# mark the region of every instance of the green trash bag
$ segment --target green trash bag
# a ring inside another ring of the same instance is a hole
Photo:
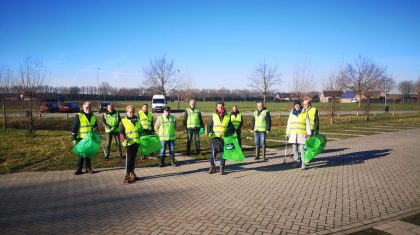
[[[242,151],[238,141],[237,139],[237,135],[235,133],[234,135],[228,136],[223,136],[224,144],[224,149],[223,158],[227,160],[240,162],[241,161],[245,160],[245,157]]]
[[[159,139],[156,135],[146,135],[140,137],[140,144],[139,151],[138,151],[140,156],[145,156],[150,154],[161,150],[162,149],[162,145]]]
[[[91,158],[96,155],[99,150],[100,150],[102,142],[101,137],[98,133],[94,131],[90,131],[85,138],[84,138],[75,146],[74,147],[72,151],[79,156],[86,158]]]
[[[324,149],[327,141],[325,136],[318,134],[320,135],[310,137],[310,138],[306,140],[305,145],[306,150],[305,151],[303,154],[304,163],[306,164],[313,160],[315,157],[317,155],[323,152]]]

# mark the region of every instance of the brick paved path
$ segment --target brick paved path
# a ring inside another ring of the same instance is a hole
[[[94,175],[73,176],[73,171],[34,173],[22,173],[0,176],[0,230],[2,234],[20,233],[37,234],[199,234],[294,234],[344,232],[366,226],[373,227],[387,219],[391,220],[408,213],[420,213],[420,128],[330,142],[325,152],[304,171],[292,168],[290,160],[283,164],[282,151],[271,152],[269,162],[254,162],[250,156],[246,162],[238,164],[230,162],[225,176],[206,174],[208,162],[187,163],[175,168],[141,168],[136,171],[142,180],[130,185],[122,185],[123,169],[104,170]]]

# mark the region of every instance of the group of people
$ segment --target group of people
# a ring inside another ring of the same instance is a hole
[[[167,147],[169,150],[170,164],[176,167],[175,158],[176,118],[171,113],[170,107],[166,106],[163,112],[154,122],[153,114],[149,112],[147,104],[143,104],[141,110],[136,113],[135,107],[131,105],[127,106],[125,118],[121,118],[119,113],[112,104],[109,104],[101,119],[107,136],[107,143],[104,152],[104,158],[109,161],[111,142],[115,139],[118,156],[122,159],[126,158],[126,173],[124,179],[125,185],[139,179],[135,173],[135,161],[140,145],[140,136],[157,134],[163,147],[160,152],[160,167],[164,167]],[[223,137],[236,134],[240,146],[242,146],[241,131],[243,124],[243,117],[235,104],[232,109],[229,113],[225,108],[224,102],[216,102],[216,111],[212,115],[207,128],[207,134],[211,141],[211,152],[209,174],[220,172],[223,176],[225,169],[225,160],[223,156],[224,143]],[[295,167],[306,169],[302,156],[306,139],[313,135],[317,135],[319,130],[319,119],[318,110],[311,106],[310,100],[304,100],[302,105],[300,101],[296,100],[289,116],[286,131],[286,138],[288,143],[292,144],[295,163]],[[262,102],[258,102],[251,121],[251,132],[253,133],[256,147],[255,160],[266,160],[266,138],[271,130],[271,118],[270,113],[264,106]],[[185,111],[183,121],[184,131],[187,136],[186,155],[191,155],[191,145],[194,139],[196,155],[201,154],[200,141],[200,136],[206,132],[200,109],[196,107],[196,102],[193,98]],[[75,145],[84,138],[90,130],[99,132],[96,116],[91,112],[91,102],[85,102],[82,107],[82,111],[75,116],[72,129],[72,138]],[[85,164],[86,172],[93,173],[90,159],[79,156],[77,165],[76,175],[82,174],[83,165]],[[216,168],[215,161],[218,154],[220,155],[220,168]],[[124,148],[126,156],[123,156],[122,148]]]

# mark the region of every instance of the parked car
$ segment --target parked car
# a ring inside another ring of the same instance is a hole
[[[59,110],[58,103],[54,102],[46,102],[40,106],[40,112],[42,113],[49,112],[53,113],[51,112],[58,112]]]
[[[59,109],[60,112],[69,112],[67,113],[75,112],[79,112],[80,110],[80,109],[79,105],[75,102],[67,102],[60,104]]]
[[[99,105],[98,109],[100,113],[102,112],[106,112],[107,108],[108,105],[112,103],[110,102],[101,102]]]

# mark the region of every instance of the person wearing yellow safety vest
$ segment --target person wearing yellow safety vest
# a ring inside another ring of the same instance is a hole
[[[258,160],[260,157],[260,147],[262,150],[262,158],[265,162],[266,158],[266,137],[269,132],[271,129],[271,116],[268,110],[264,107],[262,102],[258,102],[257,105],[257,109],[258,110],[254,111],[253,118],[251,124],[251,132],[254,132],[254,136],[256,147],[256,151],[255,160]]]
[[[190,155],[191,145],[191,143],[194,135],[195,140],[196,154],[199,155],[200,153],[200,134],[204,134],[204,126],[202,118],[201,111],[197,108],[196,107],[196,102],[193,98],[189,102],[189,106],[186,110],[184,114],[184,118],[183,123],[185,128],[185,132],[188,135],[186,151],[186,155]]]
[[[211,153],[209,174],[216,173],[217,171],[215,164],[215,160],[217,153],[220,153],[220,174],[222,175],[224,174],[225,160],[223,157],[224,145],[223,136],[229,136],[235,134],[235,129],[231,120],[230,114],[226,113],[224,106],[224,102],[217,102],[216,107],[216,113],[213,113],[208,126],[208,135],[212,138],[211,141],[212,153]]]
[[[241,142],[241,130],[243,123],[242,115],[239,111],[237,105],[234,105],[232,108],[231,116],[231,120],[235,128],[235,131],[237,135],[238,142],[240,146],[241,147],[242,147]]]
[[[124,181],[124,185],[125,184],[131,183],[139,179],[136,175],[134,171],[135,167],[135,161],[136,157],[140,144],[140,134],[141,128],[140,121],[135,114],[135,110],[134,106],[130,105],[126,107],[126,116],[121,122],[122,124],[120,130],[120,137],[123,141],[123,145],[126,149],[126,173]]]
[[[140,135],[142,136],[145,135],[153,135],[155,131],[154,132],[153,119],[153,113],[148,111],[148,105],[143,103],[142,108],[138,113],[138,117],[140,120],[141,127],[142,127]]]
[[[163,147],[161,150],[160,155],[160,167],[164,167],[165,165],[165,160],[166,148],[168,145],[169,149],[171,165],[175,167],[175,152],[174,145],[176,137],[175,128],[176,130],[176,120],[175,116],[171,115],[170,112],[171,110],[169,106],[164,107],[164,113],[159,117],[157,119],[155,125],[155,130],[158,130],[158,135],[160,140]]]
[[[121,144],[119,136],[120,129],[119,127],[121,120],[119,112],[116,111],[113,104],[108,104],[106,112],[103,115],[102,119],[102,123],[105,129],[105,131],[107,135],[107,143],[105,153],[105,157],[104,155],[105,160],[109,160],[110,150],[112,140],[114,137],[117,147],[117,153],[122,160],[123,156],[122,158]]]
[[[286,132],[286,139],[288,139],[288,143],[292,144],[294,156],[294,160],[296,161],[295,168],[300,166],[302,170],[306,170],[306,166],[303,160],[302,156],[306,139],[309,137],[311,132],[310,127],[309,119],[307,117],[307,113],[305,109],[302,109],[302,106],[299,100],[294,100],[294,107],[290,113],[288,120]]]
[[[308,114],[307,117],[309,119],[311,131],[311,136],[318,135],[319,131],[319,116],[318,109],[314,107],[312,107],[311,102],[310,100],[304,100],[303,103],[304,108]]]
[[[72,131],[72,143],[75,145],[88,135],[86,134],[91,130],[99,132],[98,125],[96,120],[96,116],[92,113],[91,108],[91,102],[85,102],[82,107],[82,111],[76,115],[73,122]],[[85,159],[86,163],[85,165],[86,169],[86,173],[94,173],[91,167],[91,158],[86,158],[79,156],[77,164],[77,169],[74,175],[78,175],[82,174],[82,170]]]

